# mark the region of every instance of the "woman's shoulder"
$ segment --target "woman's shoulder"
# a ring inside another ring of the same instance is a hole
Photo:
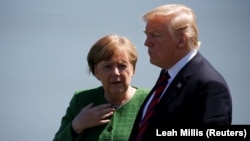
[[[99,104],[104,102],[103,97],[103,88],[104,87],[100,86],[99,87],[87,89],[82,89],[76,90],[71,101],[74,101],[72,102],[79,104],[77,105],[81,105],[78,107],[83,107],[87,105],[87,104],[94,103],[94,105],[99,105]]]
[[[145,96],[149,94],[150,90],[151,89],[140,87],[135,87],[136,89],[136,94],[139,95],[144,95]]]
[[[144,88],[138,88],[137,91],[139,93],[149,93],[150,91],[150,89]]]
[[[87,89],[81,89],[77,90],[74,92],[74,96],[79,97],[85,97],[94,96],[94,98],[97,94],[101,94],[103,90],[103,88],[104,87],[100,86],[99,87]]]
[[[138,87],[133,86],[136,90],[136,91],[133,97],[133,101],[138,101],[135,103],[139,104],[137,103],[142,103],[143,100],[144,102],[144,100],[148,95],[150,91],[150,90],[146,88]]]

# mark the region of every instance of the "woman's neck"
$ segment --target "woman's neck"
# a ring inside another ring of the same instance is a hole
[[[122,105],[123,105],[129,101],[134,95],[136,90],[134,87],[130,86],[129,86],[128,90],[124,93],[119,95],[115,95],[115,96],[107,94],[104,94],[105,99],[111,104],[112,104],[114,108],[119,107]]]

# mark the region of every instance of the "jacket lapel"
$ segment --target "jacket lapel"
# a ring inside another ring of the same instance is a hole
[[[185,87],[190,78],[191,78],[191,74],[187,75],[177,75],[168,88],[164,94],[160,102],[164,102],[164,105],[169,105],[173,101],[180,96],[182,91]]]
[[[194,58],[189,61],[180,71],[176,76],[169,86],[165,93],[160,101],[159,105],[164,106],[162,105],[166,106],[170,105],[174,100],[180,98],[184,96],[181,94],[183,90],[186,86],[188,83],[188,82],[192,76],[192,69],[195,69],[195,67],[202,59],[203,58],[199,52],[197,52],[197,53],[194,57]]]

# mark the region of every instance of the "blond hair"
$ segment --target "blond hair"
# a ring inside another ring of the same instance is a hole
[[[109,34],[111,35],[106,35],[98,40],[91,48],[87,56],[87,60],[89,68],[89,72],[91,72],[94,76],[95,74],[95,66],[101,61],[106,61],[110,60],[114,53],[116,51],[120,49],[125,52],[128,53],[130,63],[133,65],[134,72],[135,71],[136,63],[138,58],[138,54],[136,48],[136,47],[127,37],[118,35],[116,34]]]
[[[198,49],[201,43],[198,39],[198,28],[196,22],[196,17],[192,9],[187,7],[188,6],[177,4],[168,4],[170,5],[166,5],[160,6],[150,11],[143,15],[143,19],[147,22],[154,19],[159,18],[166,19],[166,24],[168,25],[168,29],[173,39],[177,40],[180,35],[184,35],[187,37],[188,41],[188,45],[190,49]]]

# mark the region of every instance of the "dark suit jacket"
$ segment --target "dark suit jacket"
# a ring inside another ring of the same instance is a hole
[[[228,86],[226,82],[219,72],[198,52],[180,71],[169,86],[164,95],[158,104],[148,124],[143,140],[157,140],[156,133],[156,129],[160,129],[165,130],[177,127],[188,127],[210,125],[230,125],[232,120],[232,103],[230,93]],[[134,141],[138,132],[138,129],[144,106],[150,95],[145,99],[145,100],[138,114],[133,127],[130,137],[130,141]]]

